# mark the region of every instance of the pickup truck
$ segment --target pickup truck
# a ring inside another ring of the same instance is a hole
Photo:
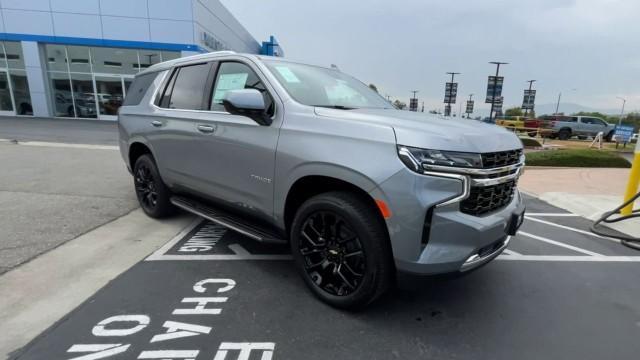
[[[567,140],[574,136],[579,138],[594,137],[600,132],[602,132],[606,141],[611,141],[614,134],[615,126],[614,124],[610,124],[599,118],[590,116],[575,116],[554,115],[550,116],[544,116],[540,119],[548,123],[546,127],[551,129],[551,137],[560,139],[561,140]]]
[[[552,121],[539,118],[534,118],[530,119],[524,119],[524,127],[527,131],[527,134],[531,137],[535,137],[539,135],[543,137],[547,137],[551,136],[553,132],[551,124]]]
[[[500,117],[496,118],[496,125],[499,125],[511,130],[519,130],[519,128],[525,127],[525,121],[523,117],[519,116],[514,116],[516,117]]]

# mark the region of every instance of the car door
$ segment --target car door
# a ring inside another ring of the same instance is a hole
[[[583,135],[588,136],[596,136],[600,131],[604,132],[605,128],[599,119],[591,117],[583,117],[581,118],[583,125]]]
[[[198,118],[196,125],[198,132],[193,145],[198,149],[191,155],[197,165],[192,171],[199,181],[206,194],[227,205],[267,220],[273,215],[273,185],[276,148],[283,111],[277,111],[275,92],[259,74],[259,69],[248,62],[235,60],[219,62],[209,88],[209,110],[205,116]],[[272,124],[268,126],[261,125],[249,117],[229,114],[221,103],[228,90],[255,88],[262,92],[268,108],[268,112],[273,118]]]
[[[580,135],[581,136],[589,136],[591,131],[591,122],[590,118],[584,116],[580,116],[578,121],[576,134]]]
[[[594,123],[593,124],[594,132],[591,136],[596,136],[599,132],[603,132],[603,136],[607,136],[609,130],[608,127],[607,123],[603,120],[598,118],[593,118]]]
[[[148,133],[147,138],[153,150],[157,164],[164,181],[171,186],[183,187],[197,190],[202,188],[197,172],[199,165],[196,161],[193,154],[200,150],[195,142],[200,134],[197,128],[198,120],[207,116],[207,112],[203,111],[208,109],[208,96],[205,96],[205,88],[211,75],[213,62],[203,62],[177,67],[168,74],[163,87],[159,91],[159,95],[154,106],[154,113],[148,118],[154,130]]]

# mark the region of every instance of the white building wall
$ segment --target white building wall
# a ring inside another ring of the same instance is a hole
[[[204,44],[203,32],[223,44],[225,48],[241,52],[260,53],[260,45],[218,0],[0,0],[0,40],[22,41],[28,79],[34,114],[40,116],[53,115],[48,102],[45,72],[46,63],[41,57],[37,42],[55,42],[81,45],[118,47],[119,42],[137,42],[126,45],[139,48],[158,47],[168,50],[178,50],[184,55],[205,51],[216,50]]]
[[[0,7],[3,33],[100,39],[198,45],[205,50],[201,39],[204,30],[231,49],[241,52],[259,53],[260,45],[218,0],[27,0],[1,0]]]
[[[202,37],[202,32],[205,31],[215,36],[230,49],[240,52],[259,53],[260,49],[260,45],[223,5],[217,0],[193,0],[194,28],[194,37],[198,42]]]

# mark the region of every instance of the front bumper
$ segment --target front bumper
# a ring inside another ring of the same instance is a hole
[[[480,215],[470,215],[460,211],[461,194],[465,193],[464,185],[459,179],[419,174],[407,169],[397,173],[370,193],[375,199],[385,199],[393,214],[387,222],[396,268],[402,272],[423,275],[430,275],[470,271],[490,261],[499,255],[508,245],[510,232],[514,233],[521,223],[525,209],[521,196],[517,190],[508,204],[496,210]]]

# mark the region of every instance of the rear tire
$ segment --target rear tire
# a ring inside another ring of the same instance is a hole
[[[571,135],[571,130],[567,129],[561,129],[558,134],[558,139],[561,140],[566,140],[570,139]]]
[[[291,227],[290,245],[295,262],[306,284],[319,299],[332,306],[345,309],[356,309],[361,308],[372,302],[385,292],[391,285],[394,273],[391,251],[385,224],[377,210],[360,197],[348,192],[329,192],[312,197],[303,203],[297,211]]]
[[[135,191],[140,205],[144,212],[149,216],[153,218],[162,218],[173,214],[176,209],[170,202],[171,194],[169,188],[165,185],[160,176],[155,162],[153,158],[150,154],[144,154],[135,161],[133,172]]]

